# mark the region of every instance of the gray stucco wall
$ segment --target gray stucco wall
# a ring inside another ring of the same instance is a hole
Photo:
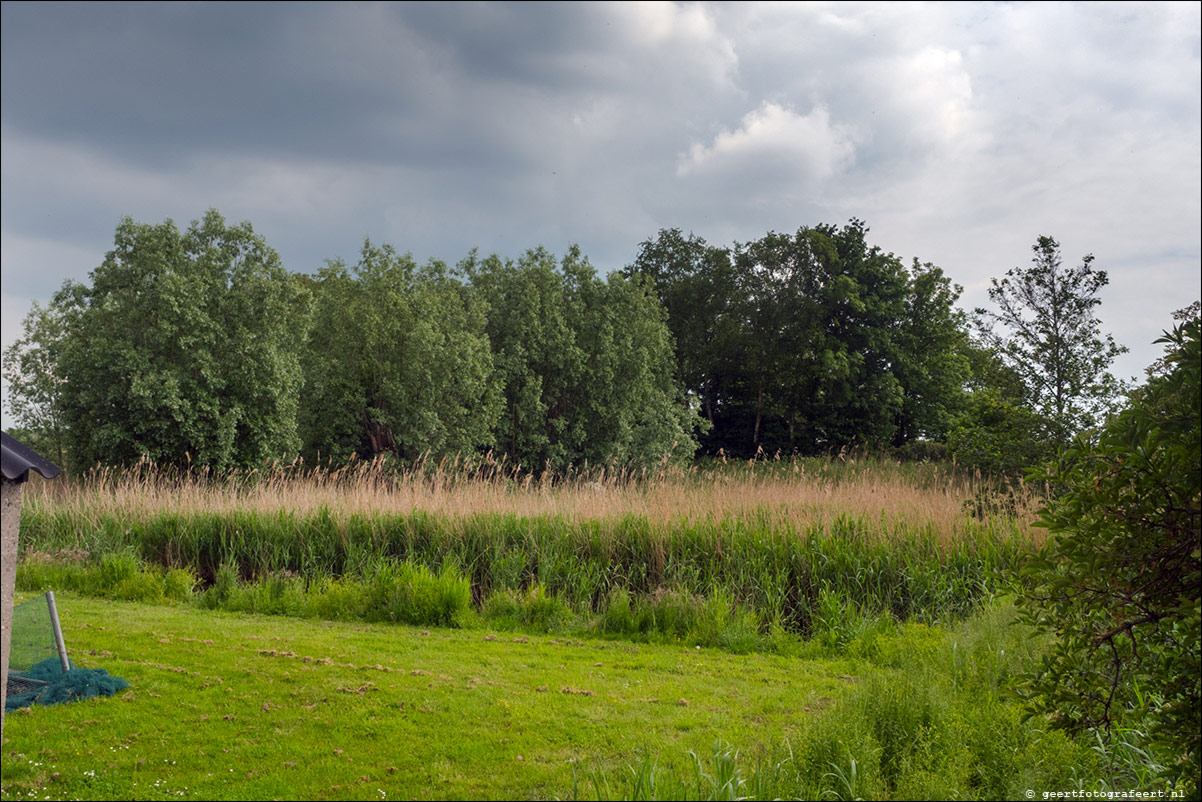
[[[2,671],[0,675],[0,741],[3,733],[3,703],[7,685],[15,584],[21,505],[23,484],[0,478],[2,493],[0,500],[0,512],[2,516],[2,551],[0,555],[0,591],[2,595],[2,614],[0,618],[2,625],[2,657]]]

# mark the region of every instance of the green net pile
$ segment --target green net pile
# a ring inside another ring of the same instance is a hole
[[[98,696],[111,696],[129,686],[124,679],[110,675],[105,669],[87,669],[73,668],[65,673],[57,656],[39,662],[17,677],[45,684],[22,683],[23,692],[13,694],[13,690],[17,690],[10,674],[9,694],[4,702],[6,712],[35,704],[50,705],[82,700]]]
[[[124,679],[109,675],[104,669],[84,669],[73,667],[64,673],[56,646],[49,608],[44,595],[14,606],[8,679],[5,701],[5,712],[37,704],[50,705],[100,696],[111,696],[129,686]]]

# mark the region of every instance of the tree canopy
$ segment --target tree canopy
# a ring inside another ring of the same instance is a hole
[[[453,268],[435,259],[422,266],[390,245],[365,241],[355,266],[334,259],[312,276],[290,273],[248,222],[230,226],[213,209],[187,229],[121,220],[112,249],[85,284],[67,282],[47,307],[35,306],[17,343],[3,354],[15,420],[43,449],[74,465],[139,461],[230,467],[295,456],[336,460],[390,454],[405,460],[493,452],[532,471],[563,471],[584,463],[631,466],[705,453],[738,456],[830,453],[859,446],[939,455],[943,442],[964,463],[1013,472],[1044,458],[1073,433],[1098,422],[1120,386],[1103,369],[1121,349],[1097,330],[1097,291],[1107,279],[1087,258],[1073,271],[1062,268],[1056,241],[1041,236],[1032,269],[1011,271],[990,290],[1001,311],[978,310],[979,338],[974,340],[956,303],[962,290],[938,267],[915,260],[909,265],[870,242],[863,222],[806,227],[720,248],[671,228],[642,243],[631,265],[602,278],[576,246],[559,257],[540,247],[514,260],[472,253]]]
[[[496,424],[496,449],[529,469],[559,471],[580,464],[629,466],[657,461],[669,455],[690,458],[697,447],[693,434],[700,423],[674,382],[671,338],[658,300],[639,284],[615,273],[603,281],[575,246],[558,261],[544,248],[529,250],[516,263],[493,256],[481,259],[473,255],[460,264],[466,278],[487,304],[487,330],[503,389],[503,407]]]
[[[42,454],[49,456],[61,466],[66,466],[67,446],[61,394],[62,379],[58,366],[58,352],[64,337],[63,310],[55,304],[43,306],[35,301],[23,324],[23,335],[4,352],[3,375],[11,390],[9,407],[19,425],[9,431],[25,444]]]
[[[67,283],[54,299],[44,320],[54,322],[55,330],[35,327],[37,338],[52,336],[58,397],[55,404],[76,464],[131,463],[143,458],[168,465],[194,462],[219,468],[252,464],[297,451],[296,418],[301,377],[298,354],[308,326],[307,296],[248,222],[229,227],[214,209],[182,233],[170,220],[158,225],[139,224],[126,217],[117,227],[113,249],[90,275],[90,284]]]
[[[378,246],[366,241],[353,271],[337,260],[319,272],[311,284],[315,300],[314,326],[304,352],[305,384],[302,396],[301,429],[307,455],[341,461],[353,454],[366,458],[387,452],[411,460],[427,453],[439,457],[492,446],[494,423],[500,406],[500,388],[485,327],[484,307],[476,292],[457,281],[442,263],[435,261],[421,267],[389,245]]]
[[[1078,266],[1065,269],[1056,240],[1041,235],[1032,249],[1034,254],[1030,268],[1011,268],[1001,280],[993,279],[989,293],[998,310],[976,309],[977,320],[983,341],[1022,379],[1031,407],[1046,419],[1050,442],[1061,448],[1077,433],[1101,422],[1120,397],[1124,386],[1107,371],[1114,358],[1128,350],[1101,332],[1095,310],[1101,303],[1098,293],[1108,282],[1107,272],[1093,268],[1093,255],[1086,255]]]
[[[728,249],[709,246],[701,239],[673,229],[643,243],[627,274],[650,281],[668,312],[681,379],[714,428],[701,441],[706,450],[749,456],[762,451],[811,454],[853,446],[900,445],[918,438],[942,439],[961,401],[968,365],[956,346],[963,337],[961,315],[952,307],[960,291],[936,266],[916,263],[908,270],[899,259],[866,242],[868,229],[855,219],[841,228],[825,225],[786,234],[770,233],[758,240]]]

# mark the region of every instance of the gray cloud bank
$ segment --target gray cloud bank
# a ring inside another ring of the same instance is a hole
[[[4,346],[12,342],[31,300],[46,300],[66,277],[82,280],[101,261],[120,217],[185,224],[215,206],[230,220],[250,219],[294,271],[312,271],[330,257],[353,259],[365,235],[425,258],[459,259],[473,247],[512,256],[539,243],[560,251],[575,241],[602,271],[623,266],[662,227],[679,226],[720,245],[854,216],[872,226],[871,240],[904,258],[935,262],[966,287],[963,306],[983,305],[989,278],[1028,261],[1037,234],[1055,235],[1068,261],[1092,251],[1112,278],[1101,309],[1104,327],[1133,349],[1117,372],[1137,374],[1160,350],[1149,343],[1199,291],[1202,144],[1199,4],[1177,4],[439,4],[3,3],[0,129]]]

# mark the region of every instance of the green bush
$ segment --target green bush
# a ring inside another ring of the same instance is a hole
[[[100,559],[98,576],[96,578],[101,591],[112,591],[124,582],[134,580],[141,571],[141,564],[138,558],[128,550],[114,553],[103,554]]]
[[[967,409],[958,419],[947,439],[947,453],[961,466],[991,474],[1020,477],[1025,470],[1050,458],[1055,451],[1048,444],[1046,430],[1047,422],[1036,413],[992,391],[982,391],[970,395]]]
[[[820,589],[817,605],[813,615],[811,639],[829,654],[845,653],[858,657],[874,658],[878,655],[881,639],[895,631],[895,622],[886,614],[869,614],[851,600],[827,587]]]
[[[311,601],[307,594],[304,581],[299,578],[283,572],[272,572],[251,583],[241,584],[233,589],[222,605],[223,609],[272,615],[310,616]]]
[[[367,616],[369,620],[386,621],[418,625],[460,626],[471,605],[470,582],[453,565],[446,563],[437,575],[426,566],[386,559],[379,562],[374,575],[367,580]]]
[[[504,630],[517,630],[523,628],[523,607],[521,593],[515,590],[503,590],[489,596],[484,602],[481,613],[482,618],[493,627]]]
[[[582,628],[581,619],[565,601],[551,593],[542,585],[536,584],[524,591],[508,589],[491,594],[482,604],[481,616],[491,627],[504,630],[524,630],[551,633],[557,633]]]
[[[76,561],[66,561],[49,558],[45,555],[35,555],[17,564],[15,585],[18,590],[40,592],[48,590],[70,590],[83,593],[93,593],[92,583],[88,568],[84,563]]]
[[[522,599],[522,620],[525,625],[534,629],[551,633],[563,631],[570,627],[576,617],[569,605],[557,597],[550,595],[542,585],[533,585]]]
[[[133,575],[122,579],[104,595],[124,601],[153,602],[161,600],[164,596],[164,588],[162,576],[156,573],[140,570]]]
[[[218,569],[213,583],[206,592],[203,598],[204,606],[212,608],[220,608],[226,605],[238,590],[239,572],[237,565],[231,562],[222,562]]]
[[[601,630],[606,633],[628,636],[638,633],[637,623],[632,610],[629,592],[625,588],[615,587],[608,595],[601,622]]]
[[[104,555],[98,561],[85,562],[77,558],[33,555],[17,566],[17,588],[38,591],[46,590],[69,591],[127,601],[157,602],[167,598],[180,601],[189,600],[196,582],[195,576],[189,569],[176,569],[165,571],[155,566],[144,565],[131,551],[121,551]]]
[[[305,611],[308,616],[322,619],[352,621],[361,620],[364,616],[368,603],[366,591],[362,583],[343,578],[320,577],[309,581],[306,589],[307,593]]]
[[[688,640],[707,640],[707,634],[716,636],[719,626],[715,623],[710,629],[710,633],[699,632],[698,622],[702,619],[703,599],[684,590],[665,590],[661,589],[647,597],[639,603],[638,616],[641,632],[655,632]]]
[[[1052,536],[1046,549],[1025,569],[1024,620],[1055,637],[1054,646],[1040,667],[1026,676],[1022,689],[1033,708],[1072,732],[1095,733],[1104,752],[1122,748],[1124,733],[1138,733],[1143,767],[1158,765],[1157,779],[1192,796],[1197,795],[1200,752],[1199,708],[1202,704],[1202,663],[1199,656],[1202,631],[1202,554],[1199,544],[1202,519],[1202,356],[1199,322],[1195,318],[1166,335],[1168,372],[1134,393],[1129,406],[1094,435],[1081,437],[1063,456],[1050,478],[1062,491],[1041,515]],[[1132,770],[1112,777],[1118,786],[1139,780]]]
[[[169,569],[166,573],[163,580],[164,594],[169,599],[182,602],[190,600],[199,582],[198,578],[194,570],[190,567]]]

